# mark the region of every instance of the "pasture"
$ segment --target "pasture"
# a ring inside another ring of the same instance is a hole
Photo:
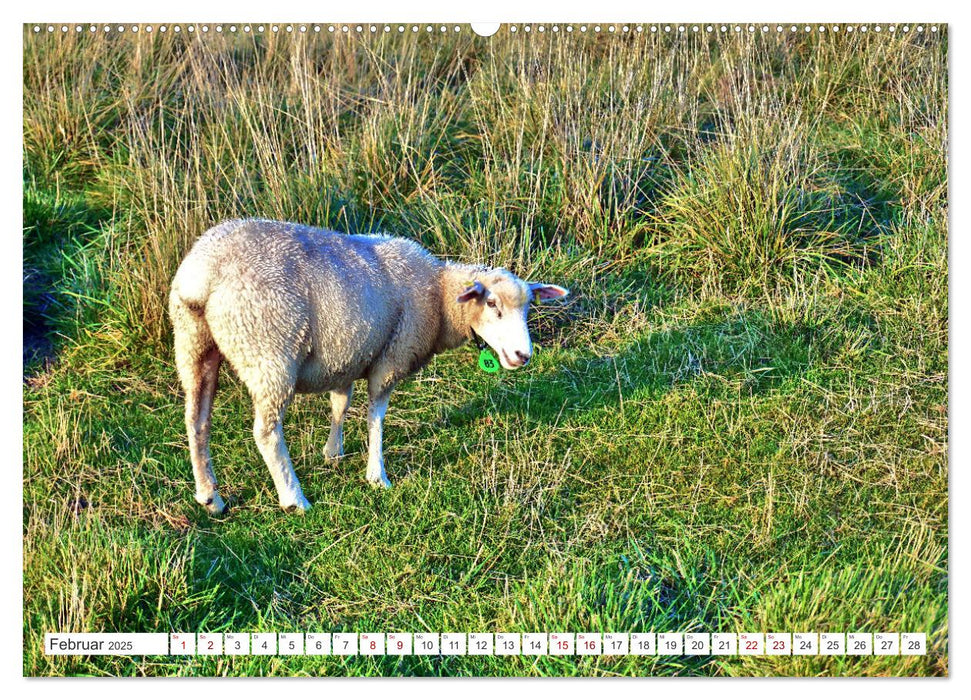
[[[23,252],[24,273],[23,670],[26,675],[942,675],[948,673],[948,200],[947,31],[707,32],[517,32],[482,38],[469,32],[277,32],[183,31],[24,33]],[[330,419],[327,397],[297,396],[284,424],[295,468],[313,508],[305,517],[284,514],[252,437],[250,397],[224,365],[215,404],[211,455],[229,511],[211,518],[196,504],[166,306],[170,278],[195,237],[222,218],[274,217],[352,232],[382,231],[413,238],[441,257],[497,265],[571,289],[569,303],[537,306],[530,318],[536,352],[527,369],[490,375],[479,371],[472,345],[440,356],[394,392],[385,425],[386,493],[366,485],[366,407],[359,389],[345,425],[346,456],[334,463],[322,458]],[[484,631],[805,631],[927,631],[930,652],[924,657],[301,657],[139,658],[43,656],[43,634],[50,631]]]

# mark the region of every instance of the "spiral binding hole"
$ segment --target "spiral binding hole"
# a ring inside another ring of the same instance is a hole
[[[647,28],[653,34],[663,33],[669,35],[732,33],[740,35],[744,32],[750,35],[767,34],[774,28],[777,34],[816,33],[820,35],[844,33],[891,35],[917,33],[940,34],[940,25],[861,24],[857,25],[782,25],[754,24],[716,25],[680,24],[676,25],[651,25]],[[227,25],[190,24],[182,25],[128,25],[36,24],[29,27],[32,34],[70,34],[72,26],[76,35],[86,31],[95,34],[102,30],[106,34],[183,32],[202,35],[216,34],[263,33],[268,29],[274,33],[321,33],[322,25]],[[575,32],[613,35],[645,32],[645,25],[613,24],[602,25],[572,24],[509,24],[506,30],[511,34],[571,34]],[[397,31],[400,35],[409,30],[413,33],[439,34],[462,33],[462,25],[411,25],[370,24],[366,25],[324,25],[330,34],[337,32],[376,35]]]

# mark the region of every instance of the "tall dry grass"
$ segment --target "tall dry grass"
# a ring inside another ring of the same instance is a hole
[[[166,333],[163,301],[173,271],[195,237],[222,218],[244,216],[284,218],[351,231],[384,230],[418,239],[440,254],[529,269],[550,256],[584,254],[601,261],[646,261],[679,281],[746,293],[806,272],[870,260],[886,227],[886,202],[939,208],[946,185],[946,34],[729,33],[536,33],[477,37],[467,30],[456,34],[396,33],[141,33],[25,35],[25,178],[44,187],[83,186],[92,205],[109,208],[115,224],[102,259],[113,310],[144,340],[157,343]]]

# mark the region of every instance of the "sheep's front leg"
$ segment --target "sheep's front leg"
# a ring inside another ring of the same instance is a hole
[[[390,488],[391,484],[387,477],[384,464],[382,443],[383,435],[383,423],[389,401],[391,390],[390,388],[377,395],[370,394],[368,419],[369,435],[369,453],[367,473],[366,478],[372,485]]]
[[[257,409],[254,424],[254,436],[259,450],[269,469],[278,493],[280,506],[287,511],[293,510],[304,512],[310,509],[311,505],[304,496],[293,467],[283,434],[283,421],[284,409]]]
[[[343,444],[342,425],[350,403],[353,385],[350,385],[343,389],[330,392],[332,416],[329,438],[324,449],[324,456],[329,459],[334,459],[343,455]]]

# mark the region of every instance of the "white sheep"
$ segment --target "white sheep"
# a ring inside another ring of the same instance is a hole
[[[247,387],[254,403],[254,438],[273,478],[283,509],[305,511],[310,507],[295,474],[283,435],[283,417],[294,393],[331,392],[331,431],[323,453],[329,458],[342,456],[342,423],[349,405],[354,380],[367,378],[369,399],[368,424],[369,431],[368,482],[389,487],[382,452],[382,422],[393,387],[442,351],[462,345],[476,333],[497,353],[501,365],[510,370],[528,363],[533,349],[526,322],[530,300],[563,297],[569,292],[553,284],[527,283],[506,270],[442,262],[410,240],[380,235],[348,235],[291,223],[252,219],[223,222],[203,234],[182,263],[172,283],[169,310],[174,329],[176,364],[186,395],[186,426],[196,485],[195,499],[215,515],[226,507],[217,490],[209,450],[210,418],[220,364],[225,357]]]

